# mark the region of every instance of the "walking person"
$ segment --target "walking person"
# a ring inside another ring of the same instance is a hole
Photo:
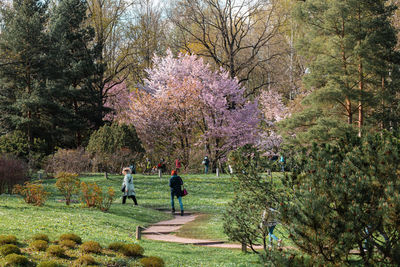
[[[178,171],[179,171],[181,167],[181,163],[179,159],[176,159],[175,162],[175,167],[177,168],[174,168]]]
[[[283,155],[281,155],[280,159],[281,167],[281,171],[284,172],[285,170],[284,171],[285,164],[285,160]]]
[[[173,170],[171,173],[171,177],[169,181],[169,185],[171,192],[171,208],[172,206],[171,212],[174,213],[175,213],[174,199],[175,195],[178,199],[180,207],[181,215],[182,217],[184,214],[182,199],[182,192],[183,182],[180,176],[179,177],[176,170]]]
[[[202,162],[203,166],[204,164],[205,170],[204,168],[205,174],[208,174],[209,165],[209,161],[208,156],[205,156]]]
[[[120,190],[124,193],[123,195],[122,204],[125,204],[127,198],[131,198],[136,206],[137,204],[138,206],[137,200],[135,194],[133,181],[133,177],[132,177],[130,168],[125,168],[123,169],[124,179],[122,185],[122,190]]]
[[[262,225],[266,226],[268,230],[269,247],[272,247],[272,239],[273,239],[278,242],[277,243],[280,248],[282,242],[283,241],[273,234],[273,232],[278,222],[277,218],[276,218],[278,211],[272,208],[267,209],[269,210],[264,210],[262,217]]]

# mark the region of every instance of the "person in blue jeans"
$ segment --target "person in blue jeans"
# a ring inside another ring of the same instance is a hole
[[[273,234],[273,232],[275,228],[278,223],[276,216],[277,216],[278,211],[272,208],[270,208],[265,210],[264,211],[262,217],[262,222],[261,226],[267,226],[268,231],[269,247],[272,247],[272,239],[273,239],[278,242],[277,243],[280,248],[282,241],[282,240],[277,237]]]
[[[171,201],[172,213],[175,213],[174,199],[175,195],[178,199],[180,207],[181,215],[182,217],[184,214],[182,199],[182,190],[183,182],[180,176],[179,177],[176,170],[173,170],[171,173],[171,177],[169,181],[169,186],[171,190]]]

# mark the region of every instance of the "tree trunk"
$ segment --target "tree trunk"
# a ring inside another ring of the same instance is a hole
[[[363,119],[364,121],[363,114],[363,91],[364,87],[363,76],[363,68],[361,60],[361,58],[360,57],[359,67],[358,65],[359,77],[359,89],[360,93],[359,97],[360,97],[359,101],[358,112],[358,125],[359,131],[358,136],[361,137],[362,133]]]

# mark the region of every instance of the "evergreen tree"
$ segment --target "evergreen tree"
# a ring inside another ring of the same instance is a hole
[[[304,110],[285,122],[284,126],[288,128],[291,133],[295,132],[300,141],[333,139],[341,136],[352,127],[357,127],[359,136],[366,129],[379,127],[385,121],[394,120],[386,108],[383,114],[381,106],[394,97],[392,83],[397,83],[397,77],[392,74],[394,69],[398,67],[399,57],[394,50],[396,45],[396,35],[390,19],[395,7],[384,0],[368,0],[364,1],[354,0],[309,0],[299,3],[296,12],[297,18],[304,27],[305,36],[299,42],[298,47],[301,53],[313,61],[304,79],[304,83],[310,92],[303,102]],[[391,94],[387,94],[390,88]]]
[[[290,191],[290,197],[281,203],[280,211],[283,223],[289,227],[290,238],[301,251],[311,256],[317,261],[322,261],[336,265],[350,264],[353,260],[361,263],[365,266],[382,264],[390,264],[399,265],[400,239],[400,183],[399,179],[400,163],[400,141],[399,136],[384,132],[374,135],[367,135],[361,139],[350,135],[335,145],[318,145],[314,144],[310,150],[299,153],[297,168],[288,180],[283,179]]]
[[[53,103],[54,113],[59,115],[51,117],[54,126],[52,136],[58,139],[56,144],[63,147],[68,146],[70,147],[82,145],[84,139],[88,140],[90,135],[91,130],[95,129],[98,123],[96,115],[98,111],[97,102],[97,93],[91,85],[95,75],[97,66],[95,60],[98,53],[96,49],[91,45],[94,37],[94,31],[92,27],[86,25],[86,18],[87,4],[85,0],[60,0],[54,11],[50,23],[50,34],[52,45],[49,58],[51,62],[49,71],[51,80],[48,84],[48,91],[53,99]]]
[[[20,130],[24,132],[27,137],[29,143],[33,144],[35,137],[42,137],[50,123],[42,118],[43,110],[43,103],[48,102],[48,96],[45,92],[46,75],[44,71],[46,64],[46,54],[48,50],[48,40],[45,33],[45,25],[48,21],[47,8],[47,1],[37,0],[14,0],[12,8],[2,10],[3,22],[0,38],[0,49],[2,57],[0,64],[0,124],[1,132],[5,133],[15,130]]]

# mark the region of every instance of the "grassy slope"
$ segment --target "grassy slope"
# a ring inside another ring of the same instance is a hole
[[[140,207],[134,207],[131,200],[124,206],[120,204],[121,199],[118,197],[108,213],[104,213],[97,210],[81,208],[79,204],[72,204],[69,208],[63,203],[56,201],[63,198],[54,187],[55,180],[45,180],[46,189],[53,194],[43,207],[35,207],[25,204],[20,198],[12,196],[0,196],[0,234],[15,234],[20,240],[27,240],[35,233],[47,233],[53,241],[62,233],[73,232],[80,235],[85,240],[95,240],[106,246],[110,243],[116,241],[136,242],[134,238],[134,230],[137,225],[145,225],[162,220],[169,219],[171,215],[154,210],[153,208],[170,209],[168,177],[159,178],[154,176],[134,175],[134,182]],[[191,210],[211,214],[210,219],[205,221],[203,228],[200,232],[194,234],[221,239],[227,239],[222,232],[222,221],[220,217],[225,205],[232,196],[232,187],[228,177],[214,178],[211,174],[207,177],[196,175],[184,175],[183,178],[190,195],[184,198],[184,204],[185,210]],[[255,255],[243,255],[239,251],[172,244],[145,240],[140,242],[146,250],[145,255],[158,255],[165,259],[168,266],[254,266],[257,259]],[[118,195],[122,180],[122,176],[112,176],[110,180],[105,180],[102,175],[85,177],[81,179],[86,182],[96,182],[102,186],[113,186]]]

